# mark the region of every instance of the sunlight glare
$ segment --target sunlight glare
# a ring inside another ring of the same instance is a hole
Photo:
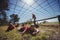
[[[34,1],[32,0],[24,0],[25,3],[29,5],[32,5]]]

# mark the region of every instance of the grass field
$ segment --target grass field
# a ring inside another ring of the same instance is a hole
[[[59,31],[60,31],[59,29],[60,29],[60,28],[57,27],[46,27],[46,26],[41,26],[38,28],[41,31],[36,36],[33,36],[29,34],[25,34],[22,36],[22,34],[19,33],[20,32],[15,29],[9,32],[5,32],[8,26],[2,26],[0,27],[0,40],[59,40],[60,39],[60,36],[59,36],[60,34],[59,34]],[[59,35],[58,34],[59,34]]]

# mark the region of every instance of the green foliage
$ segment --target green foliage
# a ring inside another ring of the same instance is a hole
[[[0,18],[0,27],[2,25],[6,25],[8,23],[7,19],[7,15],[5,11],[1,11],[0,16],[1,14],[2,18]]]
[[[28,22],[26,23],[31,25],[33,22],[31,21],[26,21]]]
[[[4,10],[8,10],[8,8],[9,0],[0,0],[0,11]]]
[[[18,15],[16,14],[12,14],[11,16],[10,14],[11,19],[15,20],[14,21],[14,22],[18,22],[19,20]]]
[[[2,18],[0,18],[1,23],[0,21],[0,26],[8,24],[7,23],[7,19],[6,10],[10,9],[9,8],[8,6],[9,4],[9,0],[0,0],[0,15],[3,15],[2,16]],[[1,17],[1,16],[0,16],[0,17]]]

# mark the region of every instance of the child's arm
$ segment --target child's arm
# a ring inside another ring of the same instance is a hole
[[[10,24],[15,28],[15,27],[11,22]]]
[[[22,33],[25,33],[27,31],[27,27],[26,27]]]

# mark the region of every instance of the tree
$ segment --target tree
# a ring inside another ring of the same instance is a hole
[[[0,11],[4,10],[8,10],[8,8],[9,0],[0,0]]]
[[[9,0],[0,0],[0,12],[1,16],[0,17],[2,16],[2,18],[0,18],[0,25],[4,25],[7,24],[7,16],[5,11],[9,9],[8,5],[9,7],[8,3],[9,5]]]
[[[2,25],[6,25],[7,21],[7,16],[5,11],[1,11],[0,15],[1,19],[0,17],[0,24]],[[1,16],[2,16],[3,17],[1,17]]]
[[[31,24],[34,22],[30,21],[25,22],[31,25]]]
[[[3,21],[6,21],[7,20],[7,16],[5,11],[2,11],[1,13],[3,17]]]
[[[18,15],[17,14],[14,14],[10,15],[10,17],[13,21],[14,23],[19,21]]]

